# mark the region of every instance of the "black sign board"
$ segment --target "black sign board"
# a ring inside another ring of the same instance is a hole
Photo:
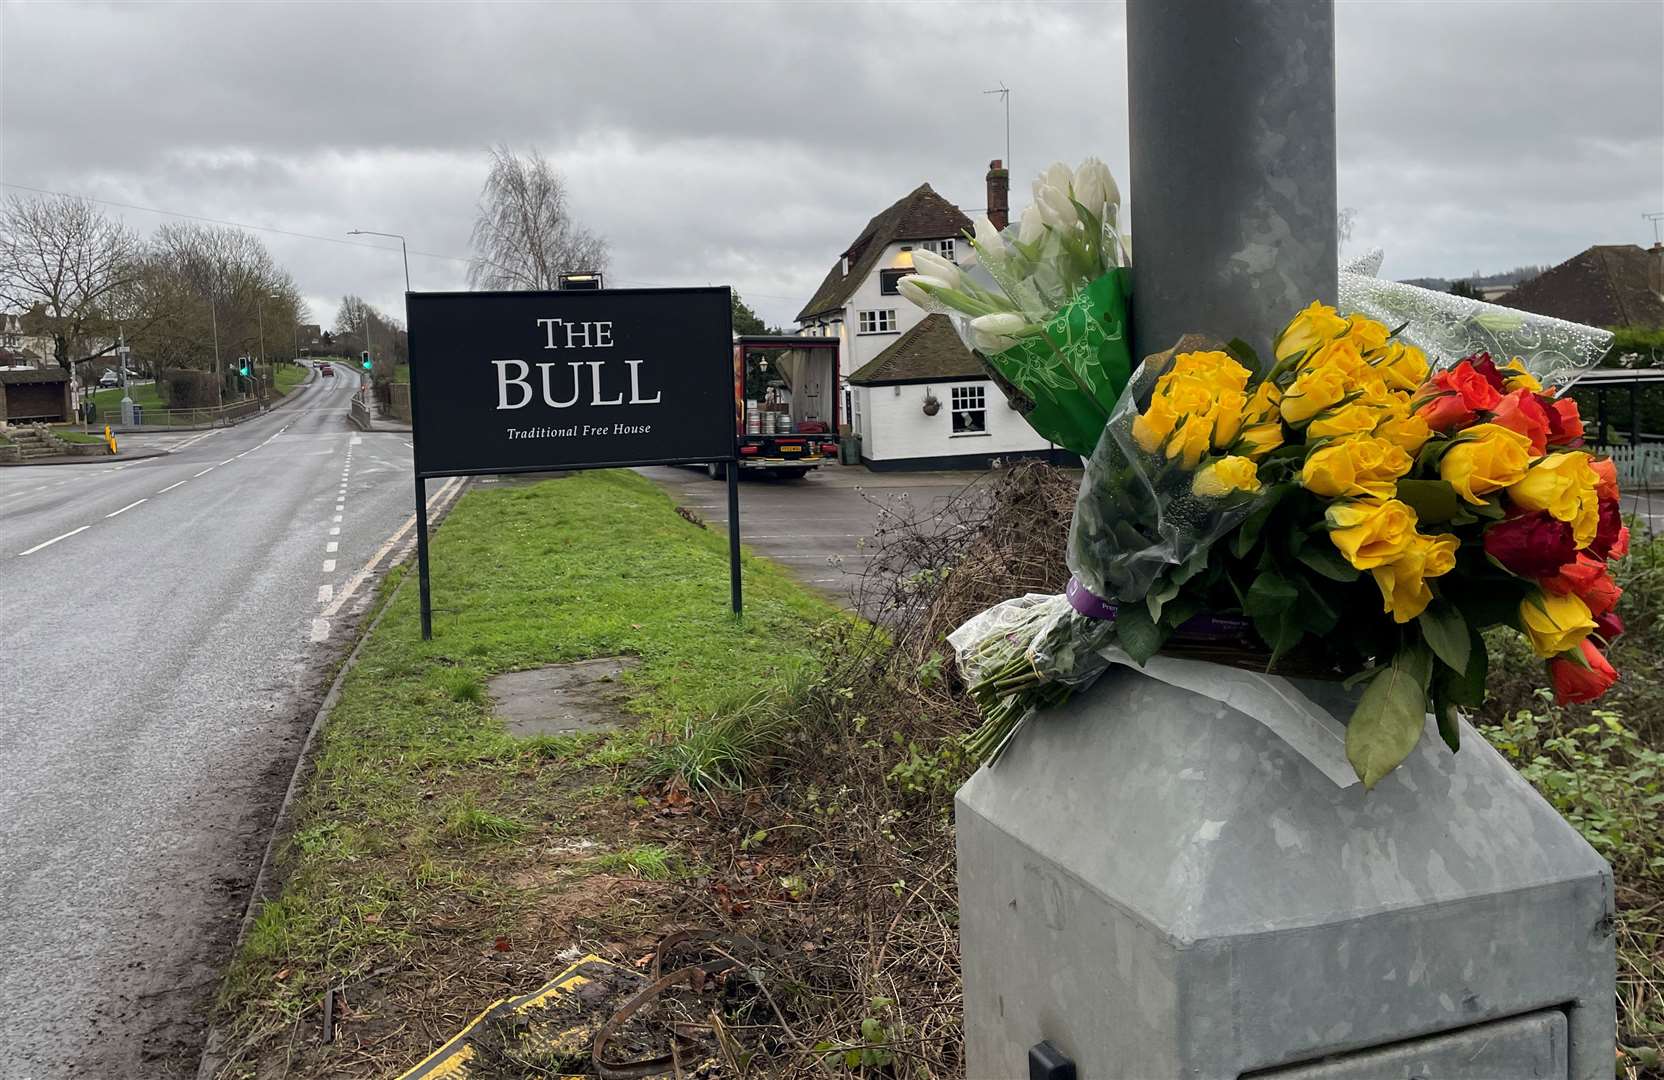
[[[736,437],[738,408],[729,289],[711,288],[521,292],[407,293],[422,633],[431,638],[426,479],[449,476],[660,464],[727,463],[732,609],[741,611]]]
[[[424,477],[628,465],[733,461],[736,417],[730,294],[727,288],[435,293],[408,296],[412,409],[417,474]]]

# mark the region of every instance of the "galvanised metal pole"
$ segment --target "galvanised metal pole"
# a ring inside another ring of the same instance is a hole
[[[1129,0],[1127,7],[1128,90],[1131,139],[1130,199],[1134,242],[1133,330],[1136,359],[1170,348],[1186,331],[1241,338],[1265,354],[1274,335],[1296,311],[1317,299],[1333,304],[1337,294],[1334,23],[1333,0]]]

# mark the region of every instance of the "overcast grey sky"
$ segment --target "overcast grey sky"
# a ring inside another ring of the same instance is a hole
[[[5,1],[0,7],[0,181],[333,238],[359,227],[407,234],[416,289],[463,288],[466,263],[413,252],[464,257],[489,144],[540,149],[566,174],[580,218],[612,243],[611,284],[734,284],[770,322],[788,322],[865,220],[924,180],[968,211],[981,210],[987,161],[1005,155],[1003,111],[989,86],[1012,87],[1013,208],[1027,203],[1027,179],[1052,159],[1100,155],[1127,184],[1124,11],[1120,4],[746,3],[397,4],[345,3],[42,4]],[[1592,243],[1651,242],[1643,212],[1664,210],[1664,10],[1662,0],[1343,0],[1337,5],[1340,204],[1357,210],[1351,251],[1384,246],[1390,276],[1455,275],[1563,260]],[[396,315],[403,281],[395,243],[391,251],[262,233],[327,326],[343,293],[358,292]],[[112,209],[146,233],[165,219],[153,213]]]

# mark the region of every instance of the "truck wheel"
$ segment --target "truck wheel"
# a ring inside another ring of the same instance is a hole
[[[706,468],[708,477],[714,480],[721,480],[726,478],[724,463],[717,463],[713,462],[707,464]]]

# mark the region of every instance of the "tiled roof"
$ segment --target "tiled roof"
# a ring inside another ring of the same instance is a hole
[[[946,314],[931,314],[898,338],[869,362],[852,374],[847,381],[856,385],[888,385],[954,379],[985,379],[990,378],[981,363],[963,344]]]
[[[841,308],[853,292],[867,277],[889,243],[913,240],[952,238],[971,229],[973,223],[959,209],[939,195],[926,182],[873,218],[830,270],[812,298],[796,318],[801,320]],[[846,275],[842,269],[846,258],[852,267]]]
[[[1594,326],[1664,327],[1664,297],[1652,289],[1648,272],[1651,260],[1664,258],[1664,253],[1644,250],[1636,245],[1597,245],[1531,279],[1494,301],[1498,304]]]

